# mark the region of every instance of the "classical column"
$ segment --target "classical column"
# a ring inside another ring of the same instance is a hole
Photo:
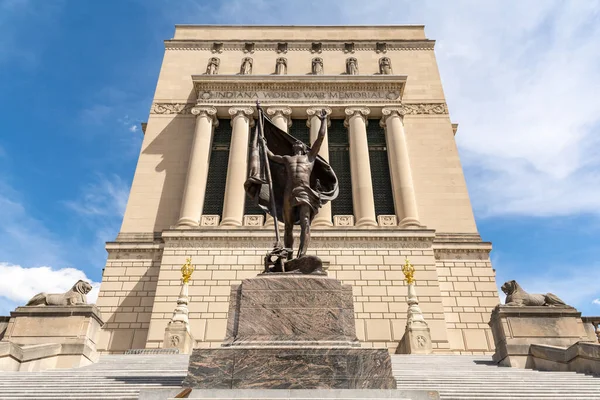
[[[268,107],[265,111],[275,125],[284,132],[288,132],[288,129],[291,125],[291,120],[290,118],[292,111],[290,107],[282,106],[276,106],[272,107]],[[273,226],[274,219],[270,214],[266,214],[265,226]],[[283,221],[279,221],[280,223]]]
[[[418,212],[414,190],[409,157],[402,117],[402,113],[400,108],[386,107],[382,109],[383,117],[380,124],[385,128],[390,174],[392,183],[394,204],[400,227],[410,228],[411,227],[420,227]]]
[[[249,107],[233,107],[229,109],[229,113],[232,117],[231,123],[232,129],[232,133],[227,172],[224,201],[223,205],[222,226],[241,226],[243,217],[245,201],[246,196],[243,185],[246,178],[249,137],[249,131],[251,123],[251,116],[253,113],[253,109]]]
[[[267,114],[275,125],[280,129],[288,133],[288,129],[291,125],[291,119],[289,118],[292,112],[291,107],[281,106],[276,106],[274,107],[269,107],[265,110]]]
[[[327,107],[309,107],[306,112],[308,113],[307,125],[310,129],[310,141],[311,147],[317,138],[321,123],[318,117],[322,109],[325,109],[327,116],[327,126],[330,126],[329,116],[331,113],[331,109]],[[312,223],[312,227],[325,227],[332,226],[332,219],[331,202],[327,202],[319,211]],[[326,127],[326,133],[319,152],[320,156],[327,161],[329,161],[328,138]]]
[[[346,118],[344,125],[348,128],[352,190],[354,213],[357,227],[377,226],[375,215],[374,199],[373,192],[366,127],[367,125],[367,117],[371,111],[365,107],[350,107],[345,109]]]
[[[191,148],[185,185],[180,214],[180,218],[177,224],[178,227],[193,227],[198,226],[203,207],[205,195],[213,128],[219,124],[216,118],[216,109],[210,105],[206,107],[195,107],[191,109],[192,114],[196,115],[196,123]]]

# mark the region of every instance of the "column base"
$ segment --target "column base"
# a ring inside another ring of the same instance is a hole
[[[358,220],[355,225],[357,227],[377,227],[378,225],[376,221],[374,219],[370,218],[363,218],[359,220]]]
[[[242,226],[242,224],[241,220],[240,220],[233,218],[228,217],[223,219],[220,226],[223,227],[238,227]]]
[[[199,221],[189,218],[185,217],[181,217],[183,218],[180,218],[176,225],[176,228],[183,228],[196,227],[200,226]]]
[[[312,228],[327,227],[331,227],[334,225],[333,224],[330,220],[323,218],[324,219],[315,218],[312,223],[311,226]]]
[[[399,227],[404,228],[421,228],[423,227],[419,221],[418,219],[411,217],[407,217],[402,219],[398,225]]]

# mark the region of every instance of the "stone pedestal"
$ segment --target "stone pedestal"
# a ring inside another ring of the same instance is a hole
[[[568,347],[580,341],[589,341],[588,337],[581,318],[581,313],[571,307],[560,307],[532,306],[518,307],[499,305],[493,310],[489,324],[492,330],[496,349],[492,359],[500,365],[521,368],[531,368],[530,348],[532,344]]]
[[[81,305],[77,306],[39,306],[19,307],[11,313],[11,317],[3,339],[0,343],[0,369],[9,370],[24,370],[28,371],[55,368],[72,368],[88,365],[97,361],[96,343],[99,331],[103,324],[101,316],[95,305]]]
[[[360,348],[356,337],[352,293],[351,287],[342,284],[338,281],[324,276],[281,274],[272,273],[243,281],[241,285],[232,287],[227,333],[222,349],[194,349],[190,359],[188,375],[183,386],[204,389],[238,389],[245,388],[266,389],[283,388],[294,389],[389,389],[397,387],[391,369],[391,360],[387,349]]]
[[[180,354],[191,354],[195,341],[189,329],[189,325],[187,326],[181,323],[176,323],[170,322],[165,330],[163,348],[177,348]]]
[[[421,309],[418,305],[418,301],[414,283],[408,284],[408,292],[407,301],[408,305],[407,322],[405,333],[400,343],[396,352],[398,354],[432,354],[432,345],[430,331],[429,327],[423,316]]]

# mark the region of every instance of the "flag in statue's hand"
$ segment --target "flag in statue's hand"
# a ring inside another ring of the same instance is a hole
[[[282,214],[285,188],[289,178],[284,165],[268,160],[271,176],[276,210],[272,210],[272,208],[265,163],[264,147],[261,141],[260,123],[257,123],[251,145],[249,160],[248,177],[244,185],[247,194],[264,210],[272,215],[276,215],[280,222],[283,218]],[[338,194],[338,180],[330,165],[319,155],[316,159],[310,179],[310,187],[316,195],[312,208],[317,209],[328,201],[334,200]],[[297,139],[275,126],[263,113],[259,111],[259,118],[262,118],[262,123],[266,145],[273,154],[281,156],[287,155],[294,156],[293,145]],[[310,148],[306,147],[309,152]]]

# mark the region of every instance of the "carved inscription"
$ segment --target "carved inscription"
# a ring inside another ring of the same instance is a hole
[[[400,95],[400,91],[203,91],[199,93],[199,99],[208,100],[260,100],[279,99],[302,100],[394,100],[398,99]]]

